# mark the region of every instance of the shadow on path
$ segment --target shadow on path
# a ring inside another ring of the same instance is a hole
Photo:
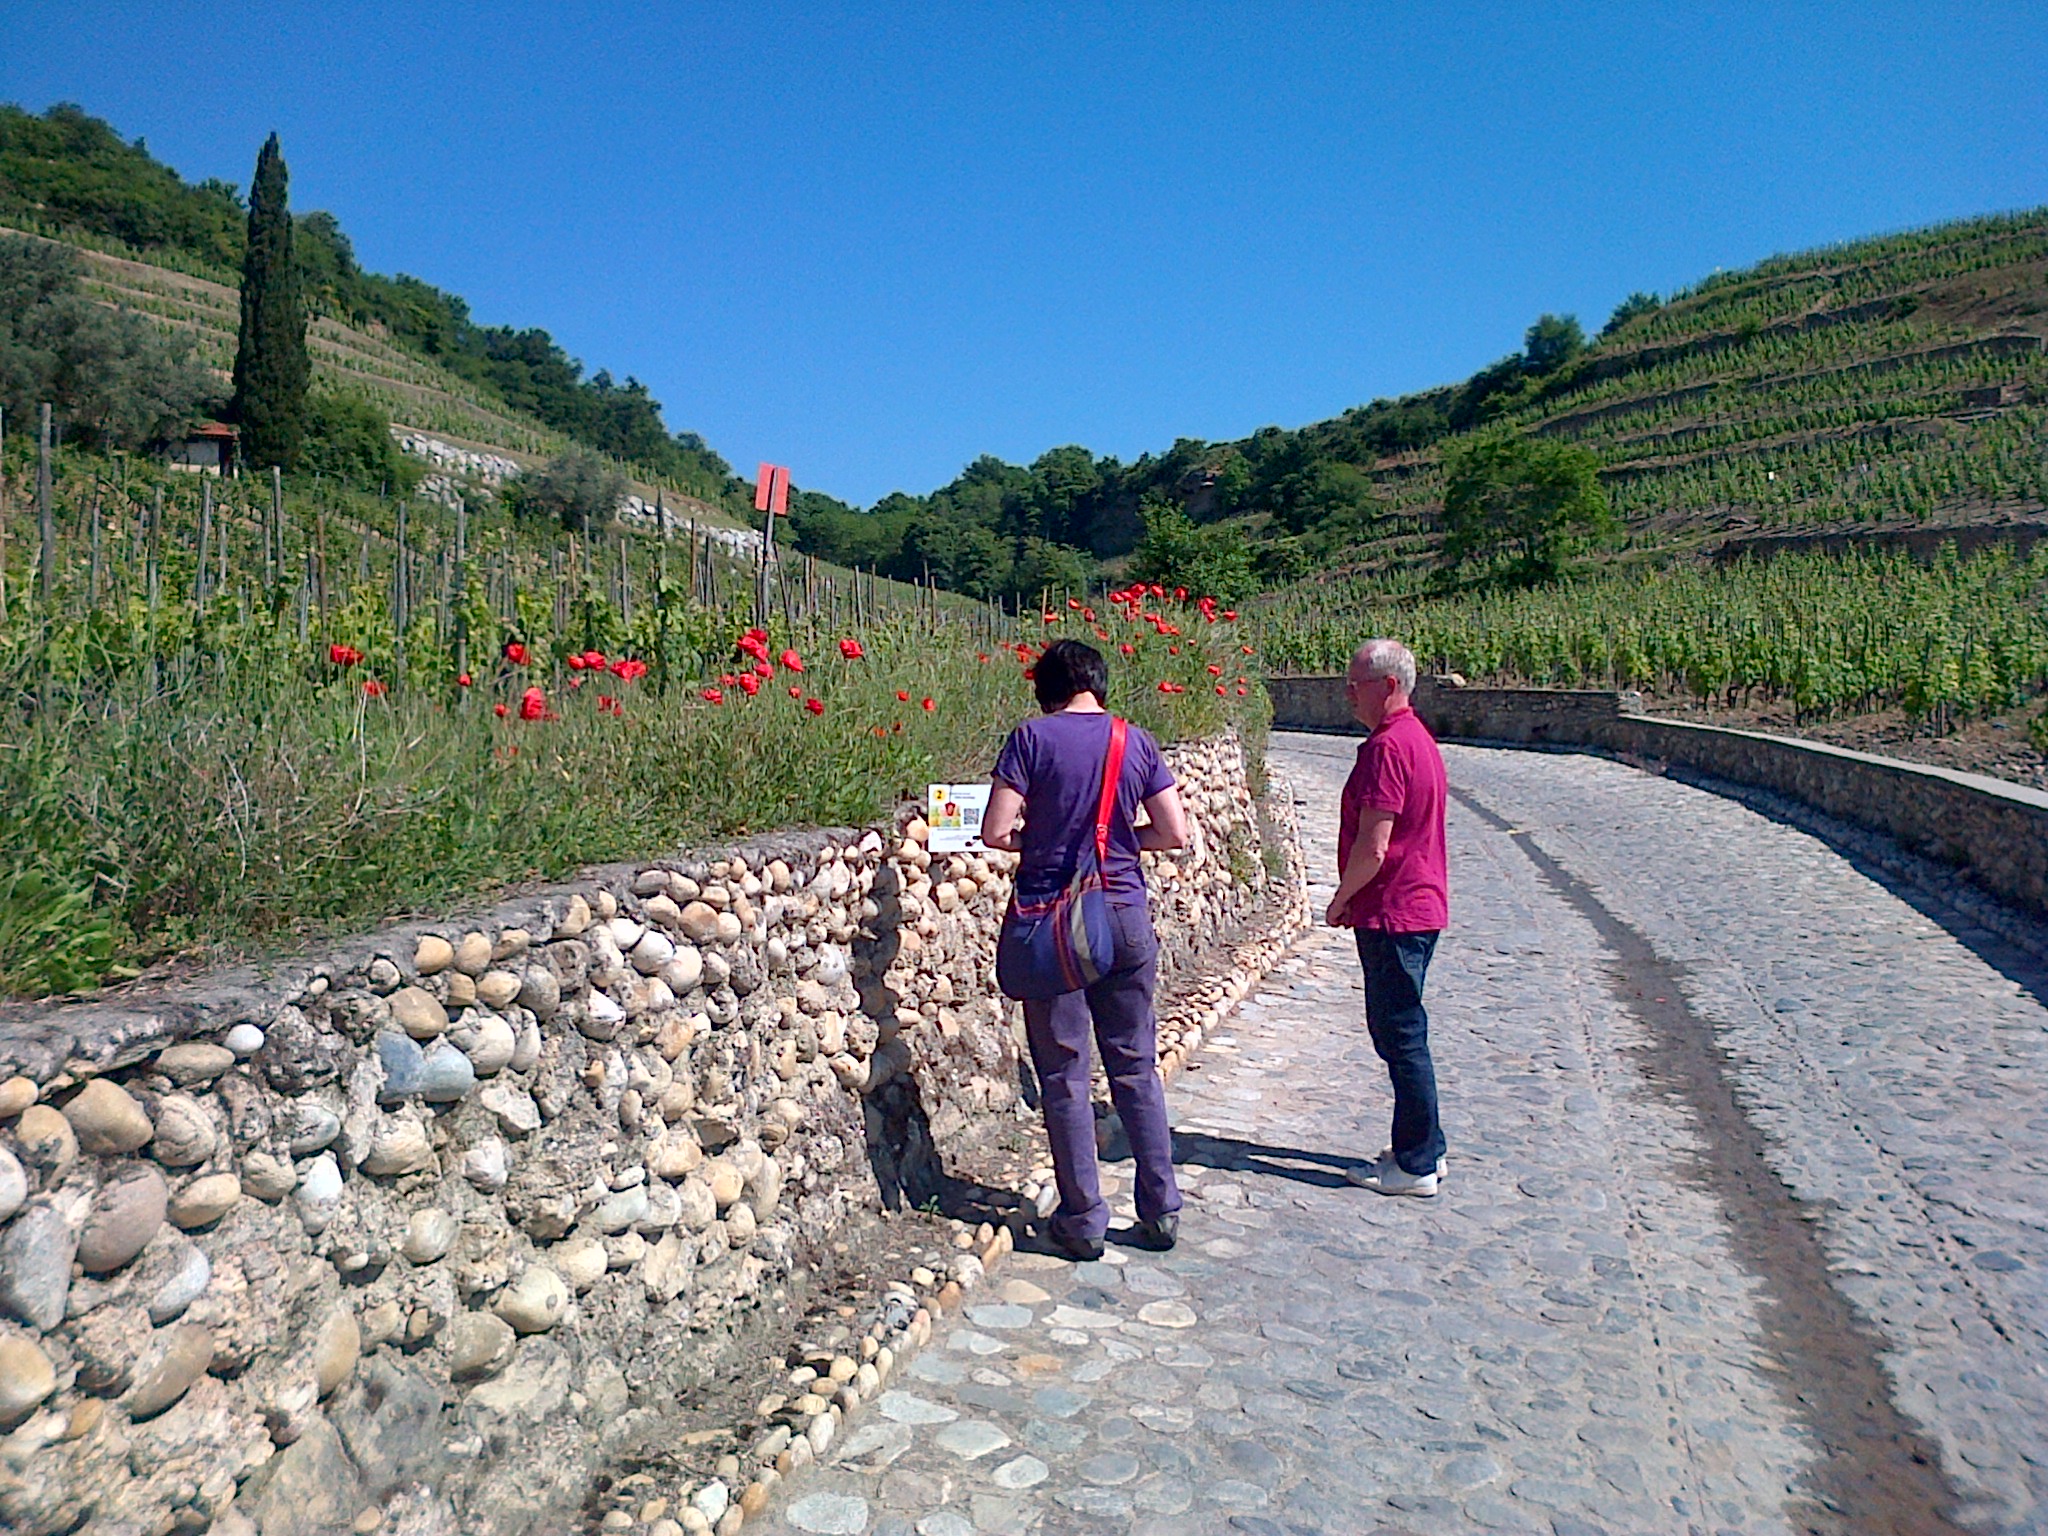
[[[1346,1171],[1373,1166],[1371,1160],[1343,1153],[1315,1151],[1190,1131],[1175,1131],[1173,1139],[1175,1165],[1193,1165],[1229,1171],[1255,1173],[1330,1189],[1347,1187]]]

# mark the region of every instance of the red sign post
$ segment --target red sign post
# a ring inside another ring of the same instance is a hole
[[[790,478],[788,467],[761,462],[758,471],[754,506],[756,510],[764,514],[763,542],[757,580],[756,623],[767,624],[768,592],[768,574],[773,556],[774,518],[788,515],[787,506]]]
[[[786,516],[790,476],[789,468],[763,462],[759,466],[755,499],[755,510],[777,516]]]

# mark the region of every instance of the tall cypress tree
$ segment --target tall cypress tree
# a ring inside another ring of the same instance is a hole
[[[303,440],[310,365],[306,342],[307,318],[293,252],[293,229],[287,201],[288,173],[274,131],[259,154],[251,190],[241,290],[240,330],[234,372],[233,413],[241,428],[244,460],[253,467],[294,467]]]

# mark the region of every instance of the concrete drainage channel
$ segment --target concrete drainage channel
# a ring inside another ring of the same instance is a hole
[[[1880,1531],[1906,1536],[1960,1536],[1965,1529],[1947,1513],[1961,1501],[1939,1469],[1935,1449],[1896,1410],[1881,1362],[1884,1346],[1831,1283],[1828,1256],[1816,1229],[1822,1209],[1793,1195],[1770,1167],[1766,1137],[1748,1118],[1729,1078],[1729,1059],[1712,1025],[1687,1006],[1680,983],[1684,975],[1536,842],[1464,791],[1451,793],[1466,809],[1512,841],[1560,897],[1592,925],[1613,959],[1613,994],[1643,1024],[1651,1042],[1636,1061],[1647,1086],[1688,1108],[1707,1150],[1682,1164],[1694,1182],[1718,1200],[1732,1245],[1759,1284],[1764,1344],[1783,1369],[1784,1405],[1812,1436],[1819,1453],[1808,1483],[1813,1504],[1802,1513],[1802,1528],[1831,1536]]]

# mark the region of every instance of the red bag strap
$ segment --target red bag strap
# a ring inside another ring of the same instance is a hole
[[[1109,836],[1125,754],[1128,726],[1123,718],[1112,716],[1108,749],[1095,829],[1095,839],[1099,866],[1106,869]]]

